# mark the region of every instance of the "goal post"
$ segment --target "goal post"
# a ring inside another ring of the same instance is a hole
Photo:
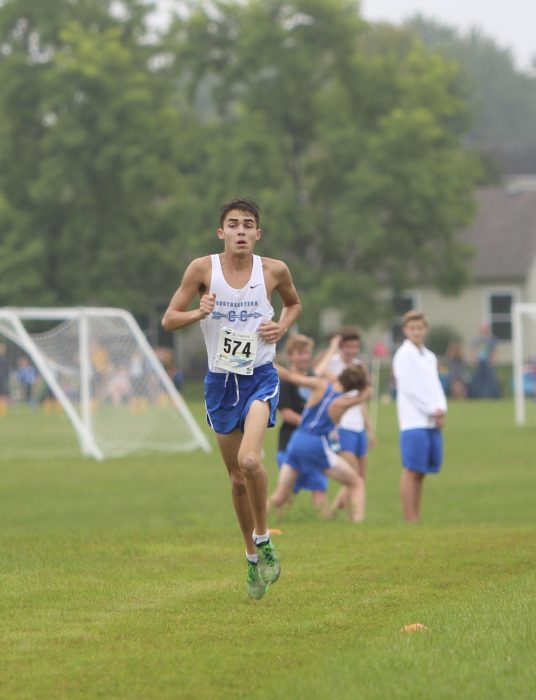
[[[21,317],[13,310],[0,310],[0,331],[13,342],[21,347],[28,355],[62,407],[71,422],[79,440],[81,450],[85,455],[92,456],[99,460],[103,460],[103,454],[96,444],[91,433],[90,425],[84,422],[63,390],[42,353],[34,342],[21,321]]]
[[[82,453],[99,460],[140,451],[187,451],[200,448],[208,452],[212,447],[132,315],[124,309],[91,307],[60,308],[0,307],[0,334],[21,349],[31,361],[47,386],[47,390],[61,405],[77,436]],[[30,332],[26,324],[42,321],[53,327],[43,332]]]
[[[532,363],[533,370],[536,374],[536,303],[524,303],[516,302],[512,308],[512,339],[514,396],[515,412],[515,421],[517,425],[524,425],[526,421],[526,368],[528,363]]]

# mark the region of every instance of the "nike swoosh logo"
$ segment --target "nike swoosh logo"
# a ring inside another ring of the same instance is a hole
[[[260,286],[261,283],[254,285],[250,285],[250,289],[253,289],[259,286]]]

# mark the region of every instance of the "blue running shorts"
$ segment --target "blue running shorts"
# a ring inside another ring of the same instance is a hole
[[[218,434],[228,434],[237,429],[243,431],[246,418],[252,402],[256,400],[267,401],[270,409],[268,427],[274,427],[276,420],[276,412],[279,395],[279,377],[272,363],[255,368],[252,375],[242,375],[229,372],[216,373],[209,370],[204,381],[205,400],[207,423]]]
[[[293,491],[296,495],[300,490],[317,491],[327,492],[328,487],[328,477],[321,471],[315,470],[303,473],[299,473],[293,487]],[[279,469],[283,464],[287,463],[287,451],[278,451],[277,455],[278,467]]]
[[[368,450],[368,438],[366,430],[360,431],[354,431],[339,427],[338,432],[340,444],[340,450],[352,453],[358,457],[361,457],[367,454]]]
[[[443,454],[443,441],[441,429],[433,428],[419,428],[401,431],[400,436],[400,447],[402,463],[405,468],[418,472],[426,474],[439,472],[441,467]]]
[[[326,437],[322,435],[317,435],[298,429],[297,428],[292,435],[288,444],[286,454],[286,463],[301,474],[306,475],[323,472],[323,470],[327,470],[337,462],[338,458],[335,452],[330,448]]]

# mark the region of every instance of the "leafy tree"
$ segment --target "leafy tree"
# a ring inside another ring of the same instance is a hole
[[[478,168],[460,145],[467,113],[456,65],[432,53],[405,31],[370,28],[361,20],[356,4],[348,0],[251,0],[247,4],[222,2],[198,4],[188,17],[176,17],[166,38],[183,76],[183,94],[212,132],[202,182],[210,183],[206,200],[209,207],[239,192],[256,196],[266,211],[264,252],[288,260],[305,303],[302,325],[308,331],[316,330],[319,310],[328,305],[342,309],[348,319],[366,323],[378,314],[381,294],[425,281],[454,292],[466,279],[466,252],[455,236],[473,215],[472,190]]]
[[[19,250],[11,264],[24,257],[32,271],[30,276],[39,303],[75,304],[80,303],[121,304],[142,312],[151,309],[162,292],[162,279],[171,285],[176,276],[173,261],[166,247],[175,238],[175,218],[188,186],[176,167],[177,153],[189,147],[174,101],[174,87],[150,67],[158,49],[149,43],[145,23],[147,8],[141,0],[125,0],[121,5],[105,0],[64,0],[32,2],[6,0],[0,10],[0,30],[4,40],[0,66],[0,187],[14,222],[4,244]],[[15,274],[0,289],[0,303],[28,301],[28,276]]]
[[[536,144],[536,77],[516,69],[511,52],[499,46],[495,41],[476,29],[463,33],[449,26],[417,15],[408,23],[408,27],[415,33],[432,49],[459,63],[463,70],[466,82],[466,92],[474,114],[474,120],[467,134],[472,143],[487,147],[493,144]]]
[[[303,329],[315,333],[321,308],[339,307],[349,320],[365,324],[382,311],[382,299],[425,280],[453,292],[466,280],[465,251],[456,236],[472,217],[472,191],[478,167],[461,145],[469,114],[458,66],[426,48],[410,31],[365,24],[354,0],[263,0],[187,3],[188,12],[174,18],[162,37],[148,30],[148,4],[143,0],[0,0],[0,274],[0,303],[118,304],[146,313],[171,293],[190,257],[205,253],[213,246],[219,205],[236,194],[255,196],[263,206],[264,253],[288,260],[305,305]]]
[[[41,293],[40,279],[37,270],[37,265],[43,254],[41,240],[35,239],[21,242],[18,232],[23,225],[22,218],[10,205],[0,192],[0,230],[2,234],[0,241],[0,298],[10,298],[12,305],[23,304],[28,297],[34,298]]]

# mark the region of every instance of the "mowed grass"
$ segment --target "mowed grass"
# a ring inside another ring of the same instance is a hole
[[[342,516],[330,522],[319,521],[311,511],[309,494],[301,494],[281,523],[272,518],[270,525],[283,531],[276,539],[283,563],[282,578],[261,602],[248,599],[244,587],[244,551],[230,502],[228,479],[217,454],[143,455],[97,463],[78,456],[64,420],[47,418],[39,411],[13,411],[0,422],[1,507],[0,512],[0,604],[1,608],[0,693],[1,698],[298,698],[528,699],[536,697],[535,568],[536,540],[536,423],[532,404],[527,428],[515,428],[511,402],[452,402],[446,432],[446,461],[442,474],[426,479],[422,523],[412,526],[402,522],[398,494],[399,464],[394,406],[380,406],[378,431],[380,443],[370,457],[367,521],[359,526],[349,525]],[[276,430],[268,432],[266,459],[273,487]],[[21,439],[31,444],[34,456],[28,460],[14,457]],[[419,622],[429,630],[402,634],[403,625]],[[201,420],[202,404],[190,404]]]

